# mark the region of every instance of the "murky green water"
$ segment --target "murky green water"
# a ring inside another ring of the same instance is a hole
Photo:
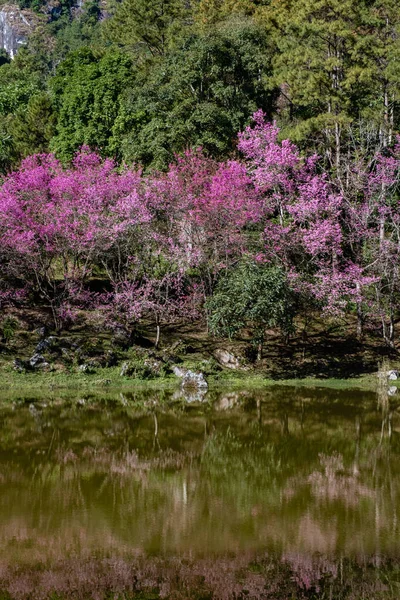
[[[135,553],[204,555],[259,549],[286,552],[300,551],[334,554],[386,553],[397,554],[400,550],[399,530],[400,510],[400,420],[395,405],[388,411],[379,410],[373,393],[296,390],[288,388],[261,393],[219,393],[213,402],[195,406],[178,403],[162,410],[152,406],[157,394],[144,398],[145,408],[132,408],[126,395],[121,402],[50,402],[3,405],[0,410],[0,555],[17,554],[19,560],[47,558],[62,553]]]
[[[83,399],[66,402],[44,397],[41,402],[4,403],[0,408],[0,565],[48,565],[64,559],[155,557],[188,557],[192,560],[247,556],[265,553],[281,557],[324,557],[328,560],[371,558],[377,560],[400,557],[400,418],[395,398],[388,407],[378,407],[376,396],[368,392],[275,388],[262,392],[219,392],[200,405],[170,400],[157,408],[157,392],[144,394],[132,403],[128,393],[106,402]]]

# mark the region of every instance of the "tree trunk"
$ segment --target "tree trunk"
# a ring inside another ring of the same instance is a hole
[[[361,296],[361,288],[360,283],[356,283],[356,287],[358,295],[357,306],[357,338],[358,340],[362,340],[363,336],[363,316]]]
[[[263,357],[263,341],[260,341],[257,348],[257,361],[261,361]]]
[[[157,316],[156,323],[156,335],[155,348],[157,349],[159,344],[160,338],[160,325],[158,317]]]

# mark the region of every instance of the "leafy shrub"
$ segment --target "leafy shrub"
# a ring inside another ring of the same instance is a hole
[[[8,316],[3,319],[1,326],[2,339],[6,344],[10,342],[14,337],[18,326],[18,321],[14,317]]]

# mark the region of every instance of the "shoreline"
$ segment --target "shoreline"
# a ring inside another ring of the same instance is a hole
[[[120,376],[120,367],[98,369],[94,374],[68,373],[19,373],[11,371],[0,373],[0,393],[5,394],[20,394],[32,392],[92,392],[108,394],[114,392],[149,390],[179,390],[181,380],[173,375],[151,379],[132,378]],[[208,392],[217,391],[224,389],[234,389],[261,390],[273,387],[302,387],[353,390],[377,391],[377,374],[371,374],[348,378],[321,378],[315,377],[276,379],[269,378],[258,373],[234,373],[223,371],[217,376],[206,376],[209,385]],[[397,387],[396,380],[390,384]]]

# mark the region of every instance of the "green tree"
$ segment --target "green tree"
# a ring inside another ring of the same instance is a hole
[[[12,121],[11,128],[16,151],[21,159],[31,154],[47,152],[49,148],[49,143],[55,132],[56,119],[50,98],[45,92],[31,97],[26,107],[18,110]]]
[[[151,72],[140,75],[133,88],[127,92],[114,128],[114,141],[121,144],[123,157],[128,161],[135,161],[152,167],[163,168],[170,162],[174,154],[188,147],[203,147],[207,153],[218,158],[227,156],[235,149],[237,132],[247,123],[252,113],[259,107],[271,114],[275,94],[269,87],[270,63],[270,50],[266,33],[247,18],[234,21],[203,35],[192,35],[177,49],[166,56],[163,61],[153,66]]]
[[[356,75],[361,80],[365,90],[368,94],[368,102],[363,105],[363,116],[375,125],[381,145],[385,147],[393,142],[394,132],[399,127],[400,73],[398,67],[400,56],[400,12],[397,0],[374,0],[372,3],[360,3],[361,11],[362,35],[357,36],[357,45],[355,49],[357,60],[357,65],[354,70]]]
[[[354,117],[359,116],[365,101],[365,87],[358,69],[357,40],[363,34],[360,29],[361,21],[360,0],[272,0],[271,4],[259,11],[275,41],[276,47],[273,63],[275,81],[281,90],[281,121],[287,124],[286,132],[296,141],[305,141],[310,145],[315,144],[317,150],[324,154],[330,166],[339,168],[342,157],[344,133]]]
[[[14,165],[17,159],[17,153],[15,147],[13,138],[10,132],[10,128],[8,118],[1,117],[0,120],[0,173],[3,174],[7,173]]]
[[[104,36],[119,46],[127,48],[138,53],[143,48],[153,56],[164,55],[169,47],[172,38],[179,33],[183,26],[191,22],[190,4],[182,0],[125,0],[117,4],[113,16],[104,26]]]
[[[216,335],[232,338],[245,328],[251,329],[253,342],[258,348],[258,360],[262,358],[263,347],[267,328],[278,327],[287,335],[292,330],[295,307],[294,298],[289,286],[285,275],[279,268],[256,262],[244,261],[221,278],[212,297],[208,299],[207,304],[210,331]]]
[[[85,144],[97,149],[104,155],[119,154],[118,144],[112,140],[114,122],[120,110],[121,93],[133,80],[133,70],[131,58],[117,51],[110,51],[100,55],[89,48],[83,48],[70,54],[59,66],[55,77],[49,81],[57,117],[57,132],[51,142],[51,147],[64,162],[70,160],[79,147]]]

